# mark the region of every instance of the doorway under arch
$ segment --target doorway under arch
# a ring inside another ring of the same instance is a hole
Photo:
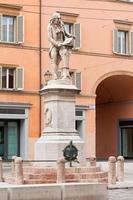
[[[126,158],[133,158],[133,77],[128,75],[113,75],[109,77],[104,79],[97,87],[96,92],[97,97],[96,98],[96,156],[99,158],[105,159],[112,155],[116,156],[121,155],[122,155]]]

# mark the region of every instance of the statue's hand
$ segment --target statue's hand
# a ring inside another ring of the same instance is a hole
[[[62,45],[62,43],[58,43],[58,47],[61,47]]]

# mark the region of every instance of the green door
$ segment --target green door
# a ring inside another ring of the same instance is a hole
[[[19,147],[20,149],[19,140],[20,140],[19,133],[19,121],[17,120],[0,120],[0,157],[1,157],[6,160],[7,160],[11,159],[13,155],[19,156]]]
[[[4,158],[4,128],[3,124],[0,124],[0,157]]]
[[[11,159],[13,157],[11,156],[18,155],[19,151],[19,138],[18,127],[18,123],[14,121],[10,121],[12,122],[8,122],[7,125],[7,139],[8,143],[7,154],[7,159]]]

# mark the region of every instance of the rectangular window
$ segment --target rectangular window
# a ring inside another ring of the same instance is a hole
[[[80,90],[82,89],[82,81],[81,72],[72,72],[71,70],[70,75],[72,83],[73,84]]]
[[[116,29],[114,29],[113,32],[113,52],[116,53],[124,55],[133,55],[133,32],[129,31],[122,30]]]
[[[0,68],[0,88],[3,89],[17,89],[22,90],[23,88],[24,81],[23,72],[23,68],[19,67],[15,68],[1,67]]]
[[[14,74],[15,69],[9,68],[2,68],[2,88],[7,89],[13,89],[14,87],[14,76],[15,72]]]
[[[12,43],[23,43],[24,41],[24,17],[22,16],[16,16],[2,15],[1,13],[0,18],[0,40],[1,42]]]
[[[128,38],[128,32],[126,31],[122,31],[118,30],[118,41],[117,39],[118,43],[117,46],[118,44],[118,53],[127,54],[128,52],[128,42],[129,38],[128,40],[129,36]]]
[[[70,34],[75,35],[75,39],[76,37],[74,44],[74,49],[78,49],[81,48],[81,27],[79,23],[64,23],[65,28],[66,32],[68,32]]]
[[[84,138],[84,134],[85,124],[85,111],[80,109],[76,109],[75,114],[75,129],[76,129],[78,133],[81,138]]]
[[[16,18],[11,16],[3,16],[2,19],[2,41],[7,42],[14,42],[15,40],[15,28]]]
[[[72,23],[66,23],[64,24],[66,32],[70,33],[68,34],[73,34],[74,32],[74,27]]]

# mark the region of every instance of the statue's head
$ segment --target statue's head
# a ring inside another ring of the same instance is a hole
[[[52,17],[51,22],[55,24],[60,24],[60,22],[61,18],[60,13],[56,12],[54,13],[53,13]]]
[[[52,19],[60,19],[61,18],[60,13],[56,12],[54,14],[53,12]]]

